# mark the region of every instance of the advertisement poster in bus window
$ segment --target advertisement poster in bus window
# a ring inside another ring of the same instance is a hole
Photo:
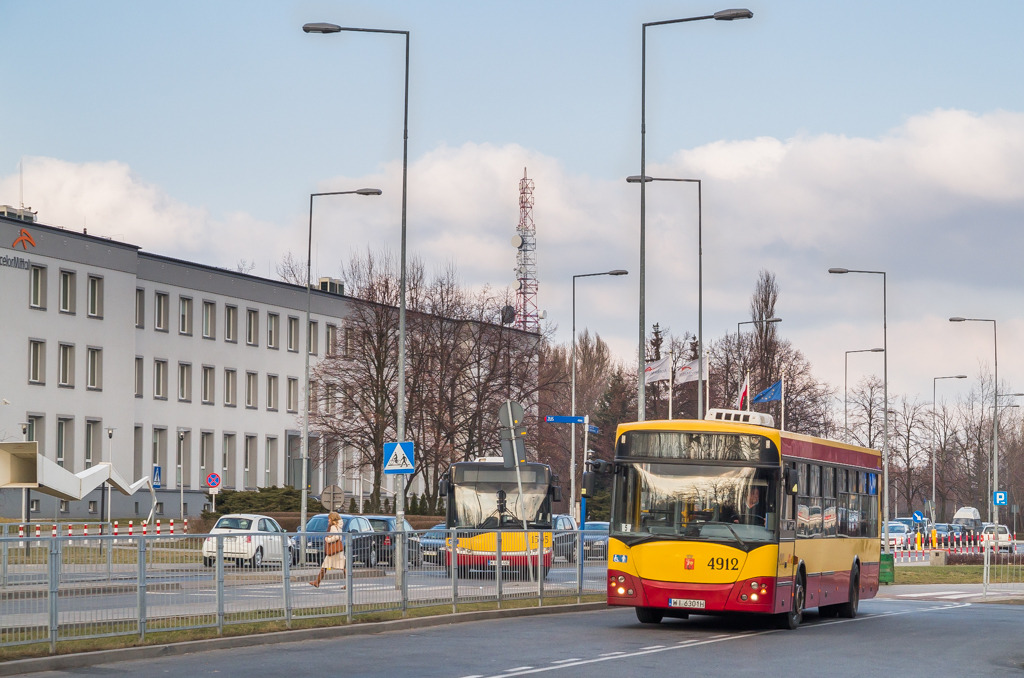
[[[873,495],[877,495],[877,475],[871,472],[868,476],[868,486],[869,494]]]

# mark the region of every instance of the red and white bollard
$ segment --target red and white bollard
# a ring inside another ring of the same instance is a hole
[[[147,530],[148,526],[146,520],[142,521],[142,525],[143,533],[142,531],[143,536],[147,536]]]
[[[88,535],[88,524],[86,523],[84,524],[83,525],[83,536],[87,537]]]
[[[133,536],[133,522],[131,519],[129,522],[128,530],[128,534],[129,536]]]
[[[35,537],[38,538],[41,536],[41,526],[37,524],[35,527]]]
[[[183,533],[187,534],[188,532],[188,520],[187,516],[184,520]]]
[[[52,528],[52,532],[51,536],[56,539],[58,530],[58,526],[57,524],[53,524]]]
[[[170,519],[169,533],[172,535],[174,534],[174,519]]]
[[[25,533],[25,529],[24,525],[19,525],[19,538],[23,538]]]
[[[73,535],[73,527],[70,523],[68,526],[68,537],[72,537]]]
[[[157,518],[156,525],[156,535],[160,536],[161,532],[161,520]]]
[[[118,535],[118,521],[115,521],[113,525],[113,536],[117,537]]]

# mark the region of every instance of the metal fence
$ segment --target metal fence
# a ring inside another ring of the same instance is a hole
[[[1000,547],[988,547],[984,549],[983,590],[985,596],[1007,594],[1024,594],[1024,553],[1020,553],[1016,542],[1012,541],[1008,544],[1004,544]]]
[[[110,534],[34,536],[34,529],[23,537],[0,537],[0,646],[48,642],[52,652],[60,641],[124,635],[202,628],[223,629],[225,625],[270,621],[323,617],[345,617],[351,622],[356,615],[423,607],[492,602],[499,606],[512,600],[531,600],[542,606],[545,600],[605,593],[606,550],[595,545],[594,532],[503,532],[434,530],[400,533],[346,533],[342,535],[347,566],[344,570],[326,570],[318,587],[314,587],[324,553],[323,535],[253,532],[200,535]]]

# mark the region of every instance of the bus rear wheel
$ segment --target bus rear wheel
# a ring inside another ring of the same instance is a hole
[[[659,624],[662,620],[664,615],[662,611],[654,608],[636,607],[635,610],[636,616],[639,622],[645,624]]]
[[[838,615],[844,618],[852,619],[856,617],[859,606],[859,568],[855,565],[851,572],[849,597],[847,602],[836,606]]]

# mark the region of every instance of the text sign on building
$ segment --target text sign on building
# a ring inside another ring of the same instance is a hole
[[[993,503],[997,506],[1006,506],[1008,503],[1008,493],[1005,491],[995,491],[993,494]]]
[[[414,452],[414,442],[402,442],[400,443],[385,443],[383,448],[384,454],[384,463],[383,472],[386,474],[413,474],[415,469]]]

